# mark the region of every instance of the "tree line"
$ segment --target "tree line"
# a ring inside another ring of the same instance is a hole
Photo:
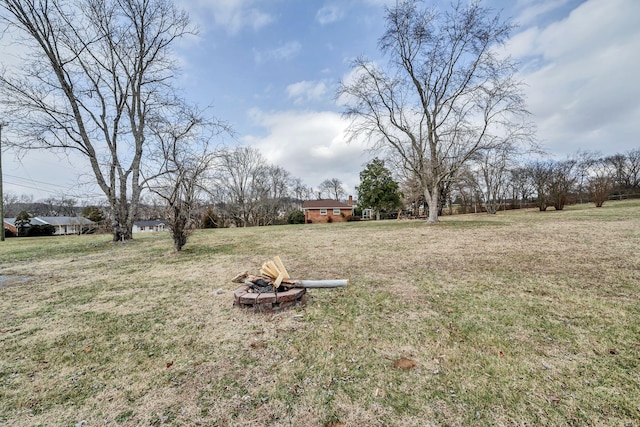
[[[268,165],[257,150],[250,147],[219,148],[224,139],[234,134],[230,125],[182,99],[175,83],[180,70],[173,50],[179,39],[198,33],[186,13],[170,0],[0,0],[0,20],[24,49],[19,67],[4,67],[0,75],[0,105],[12,124],[7,144],[21,150],[40,149],[80,153],[91,168],[95,181],[104,194],[110,229],[115,241],[131,239],[133,222],[142,215],[144,196],[164,207],[177,251],[183,246],[189,233],[196,225],[204,199],[209,199],[209,224],[243,226],[272,224],[306,198],[344,198],[344,190],[339,179],[327,179],[315,192],[281,167]],[[386,8],[385,26],[377,45],[386,62],[359,57],[352,62],[352,72],[341,82],[336,95],[349,122],[349,137],[366,139],[383,157],[405,196],[405,206],[417,213],[421,206],[427,210],[427,221],[433,223],[457,202],[463,212],[480,208],[494,214],[510,200],[512,206],[528,201],[535,194],[539,209],[562,209],[575,193],[596,200],[613,191],[636,191],[635,151],[605,158],[590,154],[564,161],[535,161],[518,164],[518,159],[540,152],[525,101],[516,61],[500,52],[515,26],[479,1],[452,3],[446,11],[417,0],[400,0]],[[372,193],[377,165],[362,177],[360,198],[376,209],[387,209],[398,202]]]
[[[514,209],[526,207],[536,207],[542,212],[551,207],[561,211],[567,204],[591,202],[600,207],[609,199],[616,199],[640,197],[640,149],[634,149],[625,153],[603,156],[597,153],[581,152],[562,160],[545,158],[532,160],[525,160],[513,158],[506,164],[502,161],[495,163],[488,162],[484,159],[468,163],[443,190],[441,194],[440,214],[483,212],[494,213],[502,209]],[[399,182],[404,196],[404,206],[414,215],[419,215],[419,208],[425,205],[421,189],[417,187],[415,181],[405,180]]]
[[[149,170],[159,171],[153,176],[144,174],[146,191],[141,194],[136,210],[134,220],[161,219],[168,222],[178,250],[184,245],[190,231],[197,228],[240,227],[272,225],[298,221],[289,218],[301,218],[294,213],[301,211],[304,200],[324,198],[341,200],[347,196],[342,181],[337,178],[329,178],[320,183],[316,189],[305,184],[301,178],[295,177],[283,167],[270,164],[258,149],[251,147],[217,147],[208,151],[192,150],[193,145],[181,144],[170,149],[163,148],[160,153],[168,153],[172,156],[167,159],[163,154],[155,157],[162,165]],[[48,198],[37,202],[33,202],[33,196],[4,193],[4,202],[6,217],[15,217],[24,211],[33,216],[68,216],[81,215],[96,221],[102,221],[112,216],[111,205],[106,200],[96,206],[79,207],[76,200],[64,196]],[[107,220],[103,227],[112,233],[111,224]],[[188,134],[181,131],[181,138]]]

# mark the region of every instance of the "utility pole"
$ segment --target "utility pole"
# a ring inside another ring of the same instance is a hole
[[[6,124],[0,121],[0,225],[1,223],[0,232],[0,241],[5,241],[4,215],[3,192],[3,187],[2,185],[3,181],[2,168],[2,129]]]

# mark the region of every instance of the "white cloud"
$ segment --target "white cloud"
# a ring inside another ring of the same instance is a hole
[[[316,15],[316,19],[320,24],[324,25],[332,23],[339,21],[343,19],[345,14],[344,10],[340,7],[336,5],[326,5],[317,11]]]
[[[265,51],[260,51],[254,50],[254,58],[256,63],[260,64],[265,62],[274,61],[285,60],[290,59],[297,55],[302,49],[302,45],[296,41],[292,41],[284,44],[274,49],[269,50]]]
[[[542,28],[532,27],[524,30],[513,38],[506,49],[524,64],[522,78],[527,85],[528,104],[538,125],[539,138],[553,154],[571,154],[580,149],[612,153],[626,151],[628,147],[638,143],[632,131],[640,112],[640,87],[637,83],[637,77],[640,73],[640,57],[635,53],[640,51],[640,29],[637,25],[635,17],[640,16],[640,2],[633,0],[612,0],[608,1],[590,0],[577,7],[565,18]]]
[[[548,0],[544,1],[536,0],[534,1],[527,1],[523,9],[516,18],[516,22],[521,25],[530,24],[540,17],[556,10],[568,3],[568,0]]]
[[[325,179],[338,178],[343,182],[349,193],[354,194],[356,186],[359,182],[359,173],[370,156],[363,141],[348,142],[346,131],[349,123],[340,114],[333,112],[293,111],[265,112],[254,108],[251,112],[251,117],[256,124],[266,129],[266,136],[251,135],[244,138],[244,142],[258,148],[265,156],[270,163],[284,167],[294,176],[302,178],[306,184],[315,188]]]
[[[286,90],[289,99],[294,98],[294,105],[301,105],[309,102],[322,100],[326,95],[328,90],[327,85],[323,82],[302,81],[289,85]]]
[[[206,31],[212,24],[224,28],[231,34],[236,34],[245,28],[249,28],[255,31],[260,29],[273,22],[274,18],[270,14],[259,9],[255,4],[257,0],[217,0],[215,1],[205,0],[182,1],[182,7],[189,11],[191,17],[198,25],[202,31]]]
[[[374,6],[387,6],[391,7],[396,4],[397,0],[364,0],[364,3]]]

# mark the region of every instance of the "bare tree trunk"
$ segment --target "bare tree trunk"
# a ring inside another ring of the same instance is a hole
[[[148,143],[144,138],[151,115],[174,100],[168,81],[174,74],[176,67],[168,49],[176,39],[190,32],[188,17],[166,0],[79,0],[75,2],[0,0],[4,20],[21,34],[28,51],[24,65],[18,73],[7,72],[0,76],[0,89],[17,134],[19,148],[34,149],[75,150],[83,155],[92,169],[96,182],[106,196],[110,206],[114,240],[132,239],[132,228],[141,193],[140,168]]]
[[[341,85],[339,93],[349,99],[345,115],[354,119],[349,129],[352,137],[364,136],[377,142],[379,147],[397,156],[399,165],[410,175],[431,186],[423,188],[429,208],[429,222],[438,222],[439,200],[445,200],[438,191],[453,180],[458,172],[480,152],[496,146],[506,134],[521,142],[528,142],[532,129],[524,118],[529,114],[525,108],[521,84],[515,80],[515,64],[496,55],[494,48],[506,42],[513,27],[476,2],[453,2],[451,11],[439,12],[435,8],[421,9],[419,0],[400,0],[387,9],[385,31],[378,44],[390,61],[386,70],[376,62],[360,57],[353,62],[354,79]]]
[[[427,201],[429,212],[428,216],[427,223],[438,223],[439,221],[438,213],[439,207],[439,191],[433,188],[431,192],[425,191],[425,199]]]

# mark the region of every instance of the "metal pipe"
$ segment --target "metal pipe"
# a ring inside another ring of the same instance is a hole
[[[344,279],[339,280],[300,280],[301,287],[306,288],[327,288],[344,287],[348,284],[348,280]]]

